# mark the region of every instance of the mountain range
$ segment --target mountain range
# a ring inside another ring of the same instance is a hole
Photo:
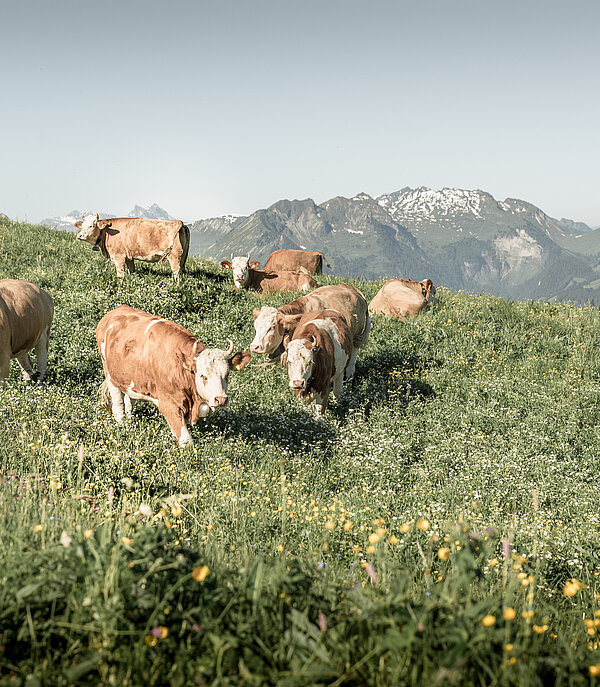
[[[564,300],[600,303],[600,230],[572,220],[552,218],[533,204],[512,197],[499,202],[483,190],[407,188],[373,197],[363,192],[349,198],[338,196],[317,205],[312,199],[279,201],[248,216],[231,215],[199,220],[191,224],[191,254],[218,260],[247,253],[264,263],[270,252],[281,247],[323,251],[335,274],[370,279],[399,276],[420,279],[430,277],[436,283],[454,290],[462,289],[519,299]],[[157,219],[173,219],[166,211],[155,204],[148,208],[135,207],[128,216],[142,216]],[[71,229],[82,213],[75,211],[63,217],[42,221],[49,226]]]
[[[84,211],[74,210],[63,216],[43,219],[39,224],[53,228],[70,231],[74,229],[75,222],[82,219],[82,215],[94,213],[98,211],[94,209]],[[177,219],[168,214],[168,213],[155,203],[147,208],[145,208],[136,204],[130,212],[124,216],[131,217],[143,217],[148,219],[167,220]],[[103,219],[119,216],[113,213],[99,212],[99,217]]]

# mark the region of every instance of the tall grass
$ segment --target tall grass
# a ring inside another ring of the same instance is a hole
[[[193,428],[194,448],[178,449],[162,416],[150,404],[136,404],[133,420],[120,428],[98,403],[97,390],[103,375],[93,332],[104,312],[123,302],[176,321],[191,329],[206,345],[225,347],[227,337],[246,350],[253,336],[252,307],[284,304],[294,295],[233,293],[229,275],[213,263],[191,258],[187,275],[177,284],[166,266],[140,265],[136,274],[118,282],[113,267],[67,233],[0,221],[0,276],[30,279],[50,292],[57,308],[50,341],[49,376],[45,385],[24,385],[15,366],[0,391],[0,684],[228,685],[587,684],[600,672],[598,639],[600,554],[598,480],[600,371],[598,310],[565,304],[521,303],[439,289],[439,304],[409,323],[375,316],[370,341],[359,357],[355,383],[319,422],[287,388],[285,370],[256,362],[230,378],[230,406]],[[370,300],[382,284],[355,281]]]

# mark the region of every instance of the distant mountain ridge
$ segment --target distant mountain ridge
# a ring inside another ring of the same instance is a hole
[[[57,217],[47,218],[41,221],[40,224],[48,227],[69,231],[73,231],[75,222],[80,220],[85,215],[98,212],[99,216],[103,219],[120,216],[124,216],[105,212],[94,209],[89,209],[84,211],[74,210],[65,215]],[[125,216],[129,217],[142,217],[147,219],[170,220],[176,219],[155,203],[146,208],[136,204],[132,210]]]
[[[480,190],[408,188],[374,197],[362,192],[350,198],[339,196],[317,205],[312,199],[279,201],[246,217],[237,217],[232,221],[216,218],[195,223],[192,228],[192,252],[219,260],[234,254],[250,254],[263,262],[273,250],[280,248],[323,250],[337,275],[369,278],[408,276],[420,279],[428,276],[452,289],[466,289],[522,299],[571,299],[579,302],[600,301],[600,230],[593,230],[584,223],[565,219],[556,220],[531,203],[509,198],[499,202],[488,192]],[[196,226],[202,239],[195,242]]]

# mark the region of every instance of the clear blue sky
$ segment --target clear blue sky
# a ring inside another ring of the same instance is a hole
[[[215,0],[118,0],[24,0],[0,6],[0,211],[32,222],[78,208],[126,214],[134,204],[157,203],[176,216],[190,220],[231,212],[246,214],[284,198],[312,198],[317,202],[362,191],[375,195],[409,186],[482,188],[501,200],[508,196],[528,200],[552,215],[600,225],[600,51],[598,41],[600,2],[575,0],[439,1]]]

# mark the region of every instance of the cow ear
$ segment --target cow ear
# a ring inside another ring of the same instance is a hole
[[[290,341],[290,336],[291,335],[287,334],[283,337],[283,341],[282,342],[285,350],[287,351],[288,346]]]
[[[256,308],[253,309],[253,318],[255,321],[260,313],[261,309],[256,307]]]
[[[278,313],[277,318],[277,323],[283,326],[284,331],[288,332],[296,327],[298,323],[302,316],[302,314],[292,315],[285,315],[281,313]]]
[[[82,227],[82,222],[81,220],[74,222],[74,226],[79,229],[83,228]]]
[[[249,263],[249,267],[253,269],[258,269],[260,266],[260,261],[258,260],[254,260]]]
[[[220,266],[221,266],[227,269],[232,269],[232,264],[231,262],[227,260],[224,260],[220,262]]]
[[[99,219],[99,215],[100,214],[96,213],[96,221],[100,220]]]
[[[234,354],[229,360],[229,364],[231,369],[237,370],[241,370],[247,365],[251,358],[251,353],[246,351],[242,351]]]

